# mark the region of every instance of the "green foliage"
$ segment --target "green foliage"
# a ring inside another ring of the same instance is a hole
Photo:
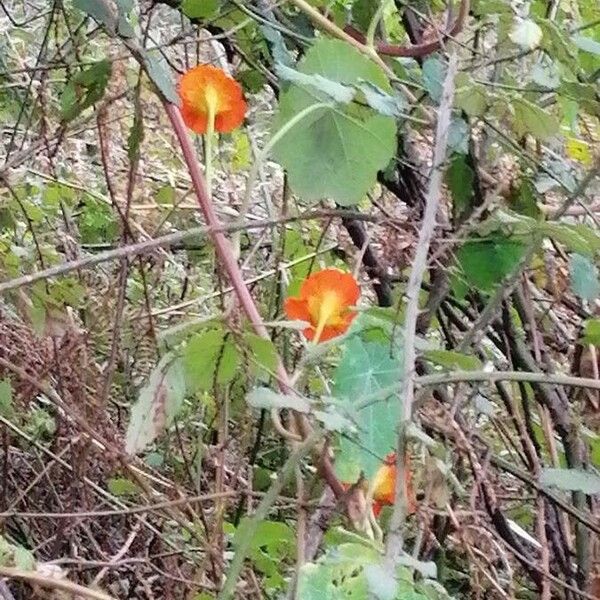
[[[595,345],[600,347],[600,319],[589,319],[584,322],[584,327],[582,341],[583,343]]]
[[[376,113],[371,108],[331,103],[330,96],[315,88],[309,90],[296,85],[292,85],[281,94],[275,130],[280,129],[295,116],[312,105],[325,102],[330,104],[312,112],[291,128],[274,147],[274,156],[287,170],[292,188],[305,200],[314,201],[329,197],[344,205],[357,204],[375,182],[377,171],[385,166],[392,157],[395,150],[395,124],[393,119]],[[380,69],[357,51],[343,42],[322,40],[312,46],[299,65],[298,72],[309,76],[315,74],[342,85],[353,85],[364,79],[384,90],[389,90],[389,85]]]
[[[543,141],[555,136],[559,133],[559,122],[549,111],[521,97],[515,97],[512,104],[513,116],[513,127],[516,135],[521,136],[528,133]]]
[[[293,530],[283,522],[266,520],[259,523],[252,536],[248,556],[255,566],[264,576],[267,589],[273,590],[282,589],[285,583],[282,573],[284,564],[293,560],[295,551],[295,538]],[[233,547],[236,548],[242,539],[247,535],[246,530],[249,520],[244,518],[235,532],[233,540]],[[226,531],[231,533],[234,528],[230,525],[226,525]]]
[[[497,233],[484,238],[474,239],[462,245],[457,251],[457,257],[467,282],[478,290],[489,292],[515,269],[523,255],[525,250],[525,243]]]
[[[446,172],[446,182],[452,195],[453,203],[453,214],[455,219],[461,219],[462,216],[469,214],[472,208],[471,204],[473,193],[474,174],[472,169],[467,163],[467,158],[463,155],[455,155],[452,159],[450,166]]]
[[[596,473],[574,469],[544,468],[540,477],[540,484],[547,487],[556,487],[562,490],[573,491],[580,491],[589,495],[600,494],[600,476]]]
[[[375,548],[364,543],[348,542],[332,547],[318,562],[306,564],[301,568],[298,583],[298,596],[304,600],[320,600],[324,598],[335,600],[362,600],[369,597],[378,600],[408,600],[449,599],[448,594],[434,581],[426,579],[415,585],[410,569],[403,566],[398,567],[395,572],[384,565],[381,555]],[[408,562],[422,564],[407,556]]]
[[[109,479],[107,485],[110,493],[118,497],[134,497],[140,495],[140,490],[136,483],[135,483],[129,479],[121,477]]]
[[[183,351],[182,358],[188,390],[192,393],[211,389],[216,384],[224,385],[232,380],[239,364],[239,354],[233,338],[223,328],[205,330],[193,335],[189,340]]]
[[[4,536],[0,536],[0,565],[4,566],[15,567],[19,570],[28,571],[34,570],[36,566],[36,562],[32,553],[21,545],[10,543]]]
[[[15,410],[13,404],[13,396],[12,385],[8,379],[0,379],[0,415],[8,419],[13,419],[15,415]]]
[[[80,207],[76,214],[76,218],[82,243],[87,244],[92,244],[106,242],[114,242],[118,238],[119,230],[119,223],[116,216],[107,203],[93,196],[86,194],[81,202]]]
[[[578,254],[572,254],[570,258],[569,266],[571,281],[571,286],[573,293],[585,300],[591,301],[597,298],[600,294],[600,282],[598,278],[598,272],[597,268],[590,259],[585,256]]]
[[[437,104],[441,100],[443,82],[445,78],[446,70],[446,66],[439,57],[434,56],[426,59],[423,64],[422,71],[423,83],[432,100]]]
[[[336,470],[341,480],[352,483],[357,480],[362,471],[368,479],[373,476],[383,458],[395,447],[396,431],[401,406],[399,396],[391,392],[383,397],[375,397],[378,393],[398,383],[401,357],[398,352],[394,357],[390,356],[390,346],[383,343],[365,342],[358,336],[353,336],[344,345],[344,351],[339,365],[334,374],[334,393],[336,397],[345,399],[355,412],[353,416],[357,427],[357,435],[350,438],[343,436],[339,444],[339,453],[336,459]]]
[[[167,65],[161,57],[147,51],[143,51],[142,55],[146,72],[159,91],[164,97],[168,101],[174,104],[179,104],[179,97],[174,84]]]
[[[183,13],[191,19],[204,19],[213,17],[218,13],[220,6],[220,0],[183,0],[180,7]]]
[[[70,121],[76,117],[87,108],[100,100],[103,96],[110,77],[111,69],[111,63],[107,60],[102,60],[79,72],[72,77],[65,88],[61,97],[61,112],[62,118],[66,121]]]
[[[463,370],[481,370],[482,366],[481,362],[477,357],[453,351],[445,350],[426,350],[424,353],[424,358],[431,363],[442,367],[446,370],[458,369]]]

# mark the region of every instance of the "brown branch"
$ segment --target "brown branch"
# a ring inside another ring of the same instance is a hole
[[[441,33],[438,39],[411,46],[403,46],[391,44],[381,41],[376,41],[375,46],[377,52],[382,55],[398,57],[423,57],[433,53],[441,48],[446,40],[455,37],[462,29],[469,11],[470,5],[469,0],[461,0],[459,11],[457,17],[449,29]],[[344,28],[345,32],[357,41],[363,44],[366,44],[366,37],[353,26],[349,25]]]

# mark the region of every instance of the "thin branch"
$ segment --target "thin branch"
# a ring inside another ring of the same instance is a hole
[[[25,571],[15,568],[0,566],[0,576],[22,580],[34,585],[63,591],[71,595],[94,600],[116,600],[114,597],[99,591],[75,583],[68,580],[45,576],[34,571]]]
[[[559,374],[548,374],[540,372],[516,371],[456,371],[454,372],[420,376],[415,379],[416,384],[424,386],[432,386],[449,383],[470,382],[483,382],[494,383],[500,381],[514,381],[538,383],[552,385],[562,385],[600,390],[600,380],[592,378],[587,378],[577,377]]]
[[[295,451],[289,457],[281,469],[277,478],[273,483],[257,508],[255,513],[247,524],[236,548],[235,554],[228,571],[223,589],[218,596],[219,600],[227,600],[232,597],[235,591],[235,585],[242,568],[258,525],[267,515],[270,508],[283,488],[294,474],[302,459],[311,451],[322,435],[321,430],[315,429]]]
[[[403,547],[402,529],[407,511],[408,501],[404,484],[405,472],[406,428],[412,417],[415,386],[416,338],[416,329],[419,310],[419,296],[426,268],[430,244],[436,227],[436,219],[440,200],[447,146],[451,112],[454,94],[454,81],[458,65],[458,55],[454,52],[450,54],[438,115],[432,169],[426,196],[426,205],[418,242],[406,292],[407,302],[404,329],[404,363],[401,384],[401,393],[402,411],[399,425],[396,464],[397,473],[394,505],[386,547],[386,560],[392,568]]]
[[[25,275],[0,283],[0,293],[28,285],[47,278],[64,275],[75,270],[85,269],[106,262],[144,254],[156,248],[166,246],[192,238],[200,236],[209,236],[215,233],[220,233],[269,228],[297,221],[336,217],[346,218],[348,211],[342,210],[313,210],[294,216],[289,216],[278,219],[256,220],[217,226],[200,226],[176,232],[155,238],[109,250],[51,267],[38,272]],[[385,220],[378,217],[367,215],[353,211],[351,214],[353,219],[379,223]]]

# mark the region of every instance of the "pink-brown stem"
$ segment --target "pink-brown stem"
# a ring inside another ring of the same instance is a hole
[[[229,240],[220,229],[222,226],[213,208],[212,199],[208,193],[204,177],[200,169],[196,154],[186,127],[177,106],[166,101],[164,105],[182,150],[196,196],[207,225],[213,229],[210,235],[214,244],[217,255],[229,277],[231,284],[243,310],[252,324],[257,334],[266,339],[271,339],[254,301],[245,284]],[[292,387],[290,377],[279,358],[276,371],[279,387],[283,393],[288,393]]]

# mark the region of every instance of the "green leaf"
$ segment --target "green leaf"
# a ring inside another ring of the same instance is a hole
[[[252,360],[261,368],[270,373],[274,372],[277,366],[278,358],[278,354],[277,349],[271,340],[264,338],[253,333],[248,333],[244,335],[243,341],[252,355]]]
[[[362,93],[367,104],[379,113],[385,116],[396,117],[400,117],[404,115],[407,109],[406,103],[402,97],[396,95],[388,94],[373,83],[368,82],[362,82],[357,85],[358,90]]]
[[[240,358],[237,346],[233,337],[230,335],[225,339],[222,351],[218,361],[217,370],[216,383],[220,385],[225,385],[231,382],[235,377],[240,362]]]
[[[316,563],[307,563],[300,569],[298,581],[298,598],[305,600],[363,600],[369,597],[369,590],[363,567],[381,562],[380,556],[374,549],[358,543],[346,543],[332,548]]]
[[[489,102],[488,94],[484,86],[474,82],[464,73],[460,73],[457,77],[456,84],[456,88],[455,103],[456,107],[462,109],[468,116],[475,117],[481,116],[486,112]]]
[[[282,79],[301,87],[307,87],[322,93],[335,102],[345,104],[350,103],[353,99],[356,91],[351,87],[326,78],[318,74],[306,74],[281,64],[276,64],[275,67],[276,74]]]
[[[232,148],[231,169],[236,172],[249,168],[251,161],[251,145],[247,134],[244,130],[236,129],[231,133],[232,141]]]
[[[551,19],[537,19],[536,21],[543,33],[541,41],[541,48],[544,49],[553,60],[557,60],[575,71],[578,69],[578,64],[576,54],[571,46],[571,42],[566,35],[568,29],[558,27]]]
[[[292,189],[306,201],[316,201],[328,197],[343,205],[357,204],[375,183],[377,172],[385,167],[395,152],[396,140],[396,127],[394,119],[377,114],[371,108],[352,105],[333,105],[313,111],[283,135],[273,149],[274,158],[287,170]],[[351,46],[340,40],[318,40],[308,51],[297,69],[300,73],[319,76],[345,86],[352,86],[363,80],[374,84],[384,90],[389,90],[390,86],[381,70]],[[318,103],[331,102],[330,97],[319,90],[292,85],[281,94],[276,130],[281,129],[288,121],[307,108]]]
[[[183,363],[187,388],[190,393],[212,389],[214,383],[225,384],[232,381],[239,363],[239,355],[233,339],[221,328],[202,331],[192,336],[183,351]]]
[[[142,56],[147,73],[150,78],[157,87],[161,94],[170,102],[177,105],[180,105],[180,99],[171,77],[169,67],[162,57],[143,51]]]
[[[25,571],[31,571],[35,569],[36,565],[36,561],[34,555],[27,549],[20,545],[13,545],[13,557],[14,565],[17,569]]]
[[[128,136],[127,145],[127,151],[129,160],[132,161],[139,157],[140,147],[143,140],[144,134],[143,117],[141,111],[141,107],[137,106],[134,116],[134,120]]]
[[[450,123],[448,130],[448,147],[450,151],[462,154],[468,154],[468,149],[470,128],[465,120],[461,118],[453,118]]]
[[[106,242],[110,243],[117,239],[119,232],[119,224],[109,205],[101,200],[86,194],[83,200],[80,213],[77,218],[77,222],[82,243],[91,244]]]
[[[135,36],[135,32],[130,21],[130,15],[134,7],[134,3],[133,0],[115,0],[118,11],[118,27],[117,25],[118,32],[122,37],[131,38]]]
[[[393,573],[385,566],[381,564],[366,565],[364,571],[370,593],[378,600],[395,600],[398,589],[398,583]]]
[[[426,59],[423,64],[422,69],[423,83],[425,88],[434,102],[438,104],[441,99],[444,79],[446,74],[447,66],[439,57],[434,56]]]
[[[511,273],[518,264],[525,251],[525,245],[517,241],[498,234],[495,234],[477,241],[473,240],[467,242],[457,250],[457,258],[468,282],[479,290],[489,292],[507,276]]]
[[[553,222],[550,221],[543,224],[542,229],[548,236],[561,243],[570,251],[591,257],[600,250],[600,237],[590,226],[583,224],[577,224]]]
[[[523,49],[528,50],[536,48],[541,41],[543,32],[539,25],[533,21],[528,19],[524,19],[517,23],[516,23],[509,36],[512,41]]]
[[[254,389],[246,395],[246,400],[249,405],[254,408],[267,409],[292,409],[304,413],[310,412],[310,403],[304,397],[279,393],[264,387],[259,387]]]
[[[574,469],[546,468],[542,470],[540,478],[540,484],[545,487],[556,487],[562,490],[571,491],[579,491],[589,495],[600,494],[600,476],[593,472]]]
[[[137,400],[132,408],[130,421],[126,434],[126,453],[134,454],[142,450],[156,438],[164,429],[170,425],[182,405],[185,394],[185,382],[184,373],[181,361],[170,354],[166,354],[159,362],[152,372],[145,386],[141,389]]]
[[[468,164],[465,155],[455,155],[451,161],[450,166],[446,172],[446,182],[452,195],[453,201],[453,212],[454,218],[460,220],[466,214],[470,214],[472,207],[474,173],[472,169]]]
[[[600,346],[600,319],[589,319],[584,322],[583,335],[581,339],[582,343]],[[1,397],[1,391],[0,393],[0,399]]]
[[[475,356],[452,351],[444,350],[439,350],[428,350],[423,353],[425,359],[434,364],[443,367],[448,370],[456,369],[467,370],[482,370],[482,362]]]
[[[252,535],[248,555],[257,569],[265,575],[265,584],[268,589],[280,589],[286,584],[283,575],[282,564],[294,556],[295,548],[295,535],[291,528],[284,523],[277,521],[270,521],[266,520],[259,523]],[[248,534],[249,518],[244,518],[235,532],[233,543],[234,549],[238,547],[240,543]]]
[[[7,379],[0,379],[0,415],[8,419],[15,417],[15,412],[13,404],[13,392],[11,382]]]
[[[576,35],[572,37],[572,39],[578,49],[583,51],[597,55],[600,55],[600,42],[597,41],[591,38],[580,35]]]
[[[111,69],[111,63],[105,59],[94,64],[86,69],[75,74],[68,82],[62,93],[60,101],[61,111],[62,118],[66,121],[70,121],[79,115],[82,111],[91,106],[102,98],[109,80]]]
[[[340,451],[336,459],[336,469],[342,481],[355,482],[362,470],[368,479],[375,473],[383,458],[394,448],[401,405],[398,395],[392,394],[386,398],[371,402],[356,411],[357,434],[351,439],[344,437],[340,440]],[[354,336],[346,342],[340,363],[334,374],[334,393],[336,397],[344,399],[352,406],[356,406],[375,395],[376,393],[397,383],[400,375],[400,356],[390,357],[390,344],[365,342],[358,336]]]
[[[545,109],[531,102],[522,98],[514,98],[512,105],[514,111],[513,124],[515,133],[519,136],[529,133],[540,140],[543,141],[560,133],[560,126],[557,119]]]
[[[585,300],[591,301],[597,298],[600,294],[600,283],[598,279],[598,271],[596,266],[585,256],[578,254],[572,254],[570,258],[569,267],[571,282],[571,286],[573,293]]]
[[[140,489],[136,483],[126,478],[118,477],[120,478],[112,478],[108,480],[107,486],[110,493],[118,497],[128,497],[140,495]]]
[[[73,7],[89,15],[105,27],[110,35],[114,36],[116,32],[118,23],[117,19],[117,15],[112,9],[109,0],[73,0]]]
[[[285,43],[285,39],[281,32],[274,28],[265,24],[261,24],[259,27],[260,31],[264,37],[269,43],[271,52],[274,62],[290,67],[295,63],[294,55],[288,49]]]
[[[219,0],[183,0],[180,5],[180,8],[187,17],[191,19],[204,19],[213,17],[218,13],[220,6]]]

